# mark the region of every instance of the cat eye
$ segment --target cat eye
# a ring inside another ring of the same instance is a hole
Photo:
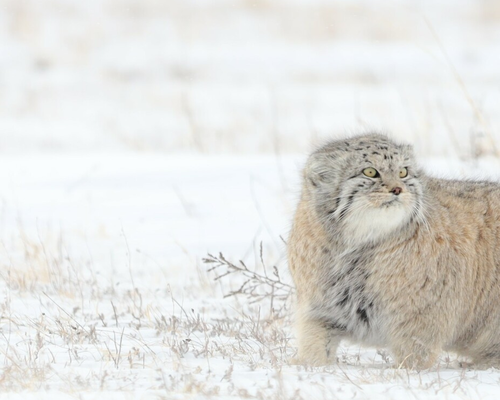
[[[362,171],[364,175],[368,177],[373,178],[380,176],[377,170],[371,167],[367,167],[369,168],[366,168]]]
[[[406,167],[403,167],[399,172],[399,176],[400,178],[404,178],[408,176],[408,171]]]

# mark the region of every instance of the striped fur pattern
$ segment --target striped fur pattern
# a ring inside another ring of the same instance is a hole
[[[296,324],[299,362],[311,365],[326,365],[335,362],[337,346],[342,338],[370,346],[386,347],[391,350],[397,366],[420,369],[432,367],[443,349],[455,351],[470,358],[479,366],[499,365],[500,355],[500,185],[488,182],[452,181],[428,177],[416,166],[411,145],[396,143],[384,135],[369,134],[331,142],[316,151],[309,157],[303,173],[303,187],[288,243],[289,267],[297,289]],[[375,168],[379,176],[370,178],[362,173],[365,168]],[[407,168],[408,176],[400,177],[401,168]]]

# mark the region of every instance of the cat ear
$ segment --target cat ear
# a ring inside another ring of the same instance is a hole
[[[314,153],[309,156],[304,169],[304,178],[307,184],[311,185],[312,187],[317,188],[323,184],[328,181],[329,171],[331,174],[331,167],[329,167],[328,158],[332,156],[322,153]]]
[[[309,156],[304,169],[304,178],[307,184],[315,188],[317,188],[326,183],[330,183],[336,180],[341,175],[340,170],[342,165],[345,165],[345,161],[352,153],[349,148],[349,143],[342,141],[331,141],[319,148]]]

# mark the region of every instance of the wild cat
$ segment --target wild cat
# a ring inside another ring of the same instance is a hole
[[[331,142],[311,154],[304,169],[302,191],[288,243],[289,266],[297,291],[296,324],[299,362],[311,365],[326,365],[336,361],[336,348],[343,338],[366,345],[390,348],[397,367],[424,369],[433,366],[442,350],[450,350],[469,357],[482,367],[500,365],[500,185],[495,183],[436,179],[426,175],[416,164],[411,145],[396,143],[384,135],[370,134]]]

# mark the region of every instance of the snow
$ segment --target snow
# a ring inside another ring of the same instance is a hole
[[[404,1],[244,0],[134,1],[122,0],[52,0],[41,3],[34,0],[0,0],[0,398],[17,399],[186,399],[292,398],[377,399],[498,399],[500,374],[496,369],[481,371],[460,367],[456,355],[444,353],[435,369],[419,372],[394,369],[387,353],[343,342],[338,364],[322,369],[292,365],[296,350],[289,301],[267,295],[261,303],[241,295],[224,297],[245,282],[241,273],[215,279],[225,268],[212,271],[201,259],[221,253],[231,262],[274,277],[272,266],[276,266],[285,285],[291,281],[286,269],[285,242],[300,188],[300,170],[309,151],[322,140],[376,127],[414,144],[421,164],[431,175],[499,179],[498,136],[500,7],[493,1]]]
[[[267,321],[269,303],[251,305],[245,298],[223,297],[239,278],[216,281],[199,260],[208,254],[222,252],[234,261],[242,259],[251,266],[259,264],[259,247],[261,240],[266,263],[277,265],[287,280],[283,245],[278,236],[286,237],[299,186],[299,172],[304,156],[191,156],[148,154],[66,156],[48,155],[5,157],[0,161],[2,192],[2,293],[3,389],[13,392],[5,398],[16,398],[18,390],[27,399],[32,391],[59,392],[61,397],[77,394],[83,398],[163,398],[276,398],[352,398],[396,399],[411,393],[417,398],[496,398],[500,375],[497,370],[478,371],[459,368],[454,355],[444,355],[437,369],[418,373],[394,369],[385,360],[385,354],[346,343],[340,351],[340,364],[325,368],[307,369],[289,364],[296,352],[289,318]],[[456,174],[454,163],[442,159],[422,161],[427,168],[449,176]],[[471,165],[466,175],[472,176],[485,167]]]

